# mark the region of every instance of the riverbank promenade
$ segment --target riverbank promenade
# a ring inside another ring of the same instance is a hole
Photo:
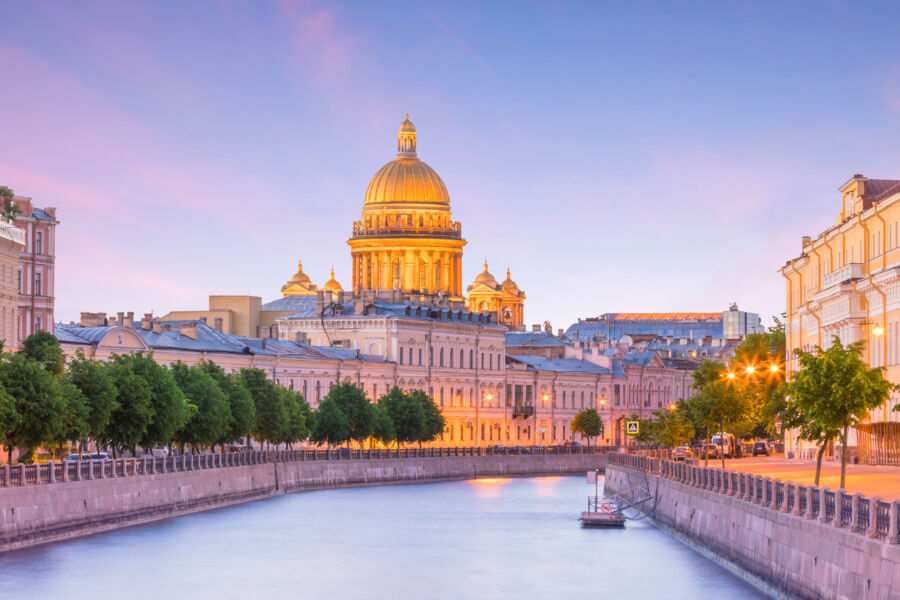
[[[788,459],[781,457],[748,457],[743,459],[725,460],[726,469],[739,471],[771,478],[805,484],[814,482],[816,465],[815,461]],[[845,489],[850,493],[859,492],[867,496],[878,496],[887,501],[900,498],[900,467],[848,464]],[[822,465],[820,485],[835,489],[840,488],[840,462],[825,460]],[[721,467],[721,460],[710,460],[710,467]],[[701,459],[698,464],[704,464]]]

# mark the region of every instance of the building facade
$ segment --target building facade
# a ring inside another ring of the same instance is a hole
[[[25,231],[25,242],[21,250],[17,274],[18,304],[18,341],[23,340],[34,332],[44,330],[54,333],[55,255],[55,228],[59,222],[56,218],[56,209],[51,207],[42,209],[33,206],[32,198],[17,196],[13,199],[19,210],[14,222],[15,226]]]
[[[18,276],[21,253],[26,241],[26,232],[4,219],[0,223],[0,339],[3,349],[7,350],[17,348],[19,339],[18,332],[18,311],[19,301]]]
[[[592,339],[617,340],[623,336],[640,337],[644,339],[661,339],[694,341],[715,340],[739,340],[751,333],[760,333],[764,331],[758,314],[738,310],[737,305],[732,304],[727,311],[702,313],[606,313],[598,317],[580,319],[566,330],[566,335],[572,339]]]
[[[836,337],[845,345],[860,341],[864,344],[864,357],[871,367],[884,367],[887,379],[895,383],[900,382],[900,180],[869,179],[857,173],[839,188],[841,199],[834,225],[814,237],[803,237],[799,256],[788,260],[781,270],[786,286],[786,329],[787,347],[786,366],[788,378],[800,367],[795,349],[810,351],[817,346],[828,348]],[[871,412],[865,424],[850,437],[849,444],[851,453],[857,445],[857,433],[878,429],[900,433],[900,413],[893,410],[900,400],[896,392],[892,392],[889,402]],[[795,438],[795,432],[787,431],[785,447],[803,451],[806,445]],[[877,444],[879,440],[867,440],[866,444]],[[883,427],[871,427],[879,424],[887,424]]]

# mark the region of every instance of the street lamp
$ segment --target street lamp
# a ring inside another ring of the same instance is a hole
[[[745,370],[746,374],[750,375],[754,374],[755,370],[756,370],[755,366],[751,365],[750,365],[745,368]]]
[[[736,375],[733,371],[729,371],[727,375],[727,378],[732,380],[735,379]]]
[[[676,410],[677,406],[677,404],[673,403],[669,406],[670,411],[671,410]]]

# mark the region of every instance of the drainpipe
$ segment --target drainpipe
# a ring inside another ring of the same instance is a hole
[[[865,260],[864,267],[868,282],[881,297],[882,303],[882,327],[886,332],[881,336],[882,348],[882,360],[886,362],[887,354],[887,343],[886,294],[874,281],[871,273],[869,257],[869,251],[864,254]],[[862,225],[865,232],[865,237],[864,248],[868,247],[870,242],[870,234],[868,226],[862,219],[861,213],[857,215],[858,224]],[[874,214],[882,223],[882,239],[884,236],[884,220],[877,210],[877,205],[873,204]],[[870,321],[869,301],[866,301],[866,322]],[[867,346],[869,336],[868,329],[864,329]],[[882,252],[882,268],[884,268],[885,262],[885,252]],[[869,359],[871,363],[871,355]]]

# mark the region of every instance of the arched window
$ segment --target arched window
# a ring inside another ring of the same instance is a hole
[[[464,367],[464,350],[460,348],[459,353],[459,367],[462,368]]]
[[[399,349],[399,364],[403,366],[404,351],[403,347],[401,346]]]
[[[450,367],[454,367],[454,353],[452,349],[451,348],[448,352],[449,356],[449,365]]]
[[[444,366],[444,350],[442,347],[439,352],[439,366],[442,367]]]

